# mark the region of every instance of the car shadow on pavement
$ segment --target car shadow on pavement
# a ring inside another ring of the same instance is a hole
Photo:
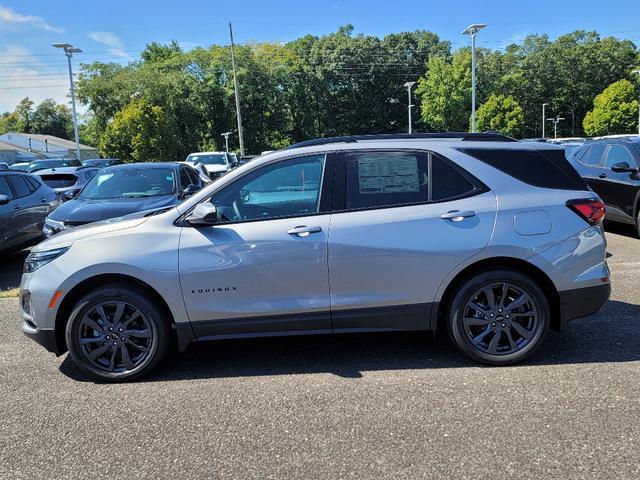
[[[637,239],[638,237],[636,230],[633,225],[630,225],[616,222],[606,221],[604,223],[605,234],[608,233],[616,234],[632,238]]]
[[[182,354],[174,352],[153,372],[139,381],[146,382],[233,377],[329,373],[345,378],[360,378],[368,371],[480,367],[458,352],[444,333],[411,333],[354,334],[270,338],[220,341],[195,344]],[[599,314],[571,322],[566,331],[561,333],[551,332],[540,350],[520,365],[525,366],[639,361],[640,357],[640,305],[610,300]],[[76,380],[91,381],[77,372],[68,355],[60,366],[62,373]]]
[[[22,269],[25,258],[29,254],[29,250],[25,249],[18,252],[7,254],[2,254],[2,257],[0,271],[0,291],[13,289],[19,287],[22,274]]]

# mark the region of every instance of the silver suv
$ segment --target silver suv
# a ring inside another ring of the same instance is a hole
[[[603,229],[604,205],[569,165],[559,147],[518,142],[495,134],[425,134],[346,137],[305,142],[264,156],[234,170],[175,207],[160,212],[144,213],[68,230],[39,244],[27,258],[20,293],[24,332],[58,355],[68,349],[77,367],[101,380],[122,380],[141,376],[159,363],[174,336],[181,351],[196,340],[299,334],[446,329],[459,350],[480,362],[501,366],[522,360],[539,347],[550,328],[561,330],[570,319],[597,312],[608,299],[610,288]]]

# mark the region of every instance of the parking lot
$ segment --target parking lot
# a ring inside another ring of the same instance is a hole
[[[384,334],[229,341],[192,346],[184,355],[172,354],[154,374],[134,384],[99,385],[77,376],[66,355],[57,359],[19,332],[17,298],[0,299],[0,478],[285,478],[435,478],[636,478],[640,477],[640,297],[639,240],[633,238],[630,229],[612,228],[608,235],[613,287],[612,299],[599,314],[573,322],[564,334],[551,333],[542,349],[523,365],[505,368],[483,368],[463,358],[442,334]],[[21,256],[3,265],[2,288],[15,287]]]

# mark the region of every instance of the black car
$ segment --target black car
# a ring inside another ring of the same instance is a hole
[[[14,171],[0,171],[0,251],[4,251],[19,248],[35,242],[42,238],[42,229],[46,216],[57,204],[57,196],[56,192],[43,183],[36,176]]]
[[[101,159],[91,159],[83,160],[82,163],[83,166],[103,168],[109,166],[122,164],[123,163],[120,159],[116,158],[103,158]]]
[[[68,167],[79,167],[83,165],[79,160],[73,159],[43,159],[39,160],[32,161],[26,169],[26,172],[31,173],[46,169]]]
[[[202,188],[203,182],[195,170],[184,163],[135,163],[106,167],[98,171],[87,183],[76,197],[62,204],[47,217],[43,231],[46,236],[50,236],[65,229],[97,221],[119,217],[133,213],[173,206]]]
[[[576,149],[567,157],[589,185],[605,202],[608,220],[634,225],[640,235],[640,137],[604,139],[590,142]]]

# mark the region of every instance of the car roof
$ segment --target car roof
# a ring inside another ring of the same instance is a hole
[[[589,145],[606,144],[621,144],[636,143],[640,142],[640,136],[636,135],[636,136],[623,137],[605,138],[597,139],[590,142],[589,141]]]
[[[214,154],[224,154],[228,152],[216,151],[209,151],[205,152],[193,152],[188,155],[197,155]]]
[[[40,175],[47,174],[47,175],[59,173],[60,174],[65,174],[74,173],[80,171],[85,171],[94,169],[94,171],[98,167],[85,166],[80,167],[59,167],[48,169],[43,169],[33,173],[36,175]]]
[[[134,169],[141,168],[155,168],[159,167],[172,168],[178,168],[181,164],[177,162],[140,162],[136,163],[130,163],[114,165],[108,166],[101,169],[101,172],[107,171],[120,170]]]

